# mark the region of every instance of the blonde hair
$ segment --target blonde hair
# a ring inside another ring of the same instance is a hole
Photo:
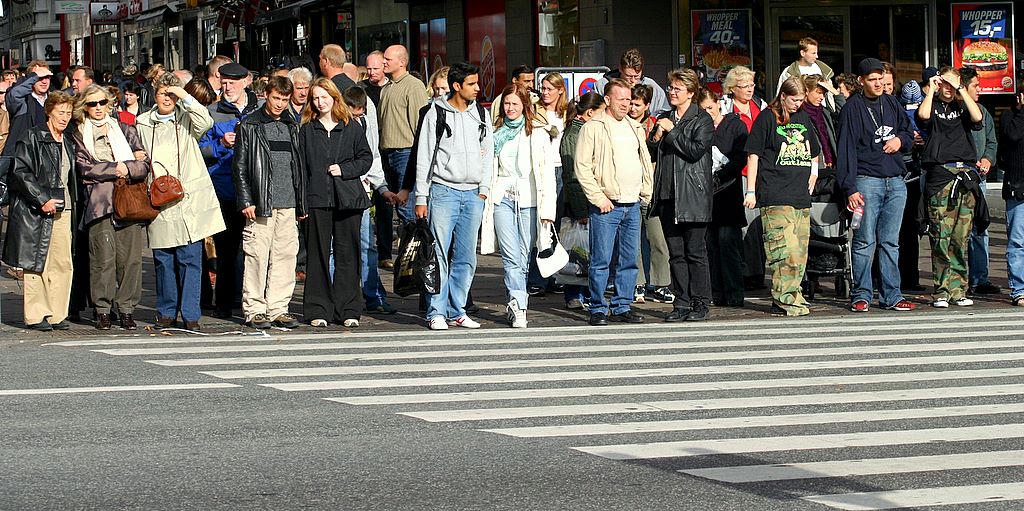
[[[80,123],[84,121],[87,98],[96,94],[102,94],[108,102],[106,109],[108,116],[113,109],[116,100],[105,87],[96,84],[92,84],[75,96],[74,101],[73,118]]]
[[[427,93],[429,97],[433,97],[435,93],[433,86],[435,82],[439,79],[443,79],[447,83],[448,74],[450,67],[448,66],[443,66],[432,73],[429,78],[426,88]]]
[[[325,58],[332,67],[333,68],[341,69],[347,61],[345,50],[340,45],[334,44],[328,44],[323,47],[319,55],[321,58]]]
[[[736,66],[728,71],[725,81],[724,88],[726,94],[730,94],[733,88],[742,80],[749,79],[752,83],[755,79],[755,72],[744,66]]]
[[[558,89],[561,93],[554,106],[554,111],[559,118],[564,122],[567,120],[568,101],[566,89],[563,77],[558,72],[547,74],[541,81],[546,82]],[[542,104],[540,106],[546,110],[546,106]]]

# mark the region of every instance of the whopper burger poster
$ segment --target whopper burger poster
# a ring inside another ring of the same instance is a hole
[[[1015,94],[1013,19],[1013,5],[1010,1],[997,3],[951,3],[951,13],[953,41],[953,65],[958,68],[965,67],[975,68],[979,78],[979,92],[983,94]]]

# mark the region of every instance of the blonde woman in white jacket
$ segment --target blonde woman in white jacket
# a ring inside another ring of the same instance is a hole
[[[509,299],[507,308],[510,327],[524,329],[527,325],[526,313],[528,302],[527,282],[531,250],[536,244],[542,226],[554,226],[557,198],[555,175],[547,161],[551,137],[543,128],[547,122],[532,115],[528,92],[511,84],[502,93],[501,113],[497,118],[494,139],[495,154],[490,193],[484,210],[480,253],[487,254],[500,247],[503,263],[505,284]]]

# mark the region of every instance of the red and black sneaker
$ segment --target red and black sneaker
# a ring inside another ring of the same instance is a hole
[[[869,303],[865,300],[857,300],[851,304],[850,310],[854,312],[862,312],[860,313],[868,312],[869,308]]]
[[[915,304],[905,299],[903,299],[898,302],[890,306],[886,307],[886,309],[896,311],[912,311],[916,308]]]

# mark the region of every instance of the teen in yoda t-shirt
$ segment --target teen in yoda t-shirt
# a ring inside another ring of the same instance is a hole
[[[812,121],[807,113],[801,110],[791,114],[788,124],[779,125],[773,112],[768,108],[758,116],[753,125],[745,147],[746,153],[758,155],[758,166],[755,189],[758,207],[775,206],[791,206],[799,210],[811,207],[811,196],[808,189],[812,160],[820,154],[821,148]]]

